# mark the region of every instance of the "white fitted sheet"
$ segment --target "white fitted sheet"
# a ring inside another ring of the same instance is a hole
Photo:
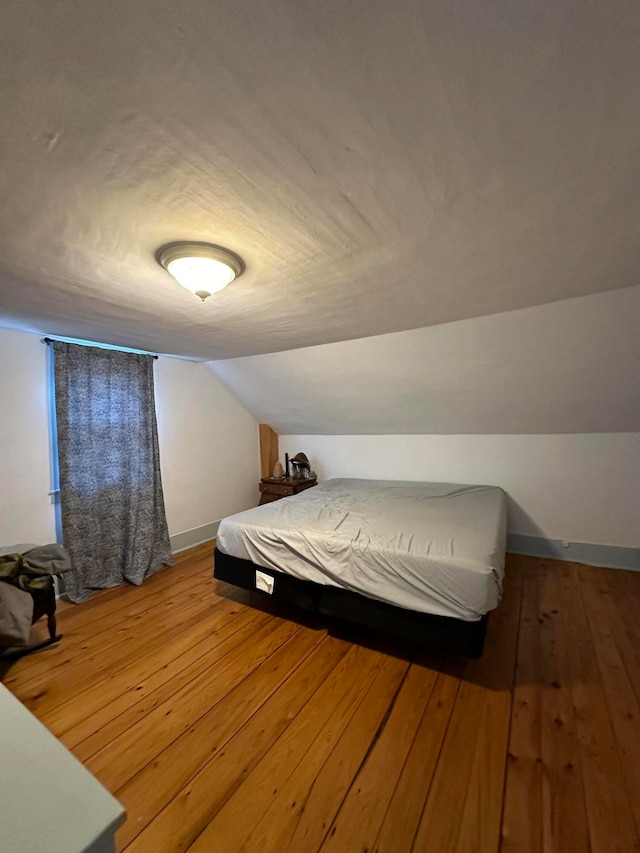
[[[475,621],[497,606],[501,597],[505,555],[506,531],[506,496],[502,489],[491,486],[346,479],[333,479],[293,496],[222,519],[217,535],[217,547],[226,554],[249,560],[256,565],[309,581],[343,588],[411,610]]]

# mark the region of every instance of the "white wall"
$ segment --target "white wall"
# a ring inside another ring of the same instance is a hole
[[[202,364],[161,357],[154,368],[162,476],[169,531],[172,536],[215,521],[226,515],[255,505],[258,499],[257,485],[259,474],[257,423]],[[54,505],[47,493],[52,488],[48,359],[50,350],[42,343],[39,335],[0,328],[0,546],[23,542],[48,542],[56,539]]]
[[[266,422],[280,434],[388,435],[407,434],[460,435],[638,432],[640,421],[640,286],[530,308],[418,329],[276,353],[209,363],[210,368],[260,422]]]
[[[50,442],[49,428],[50,422],[48,368],[48,349],[36,335],[0,329],[0,545],[52,542],[56,540],[54,506],[48,491],[52,489]]]
[[[280,456],[304,451],[321,478],[348,477],[419,480],[499,485],[508,492],[510,500],[510,532],[553,539],[600,544],[640,547],[640,433],[610,434],[520,435],[289,435],[280,437]]]
[[[253,418],[201,363],[161,357],[157,361],[155,371],[156,403],[162,475],[168,524],[171,535],[219,520],[226,515],[257,505],[259,473],[258,426]]]
[[[322,478],[343,476],[495,483],[510,494],[510,532],[556,539],[638,547],[640,543],[640,435],[632,432],[570,435],[285,435],[280,438],[281,455],[305,451]],[[176,535],[257,503],[258,445],[256,422],[202,364],[161,357],[156,364],[156,398],[164,491],[170,534]],[[53,541],[55,537],[54,507],[47,492],[52,488],[47,364],[48,348],[41,343],[39,335],[0,329],[0,544]]]

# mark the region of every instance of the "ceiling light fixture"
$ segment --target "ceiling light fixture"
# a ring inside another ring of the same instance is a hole
[[[222,290],[243,272],[245,267],[241,258],[228,250],[212,244],[197,242],[178,242],[164,246],[158,251],[157,260],[181,285],[192,292],[203,301],[214,293]]]

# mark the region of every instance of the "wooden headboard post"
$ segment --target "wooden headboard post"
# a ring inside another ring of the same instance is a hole
[[[260,472],[261,478],[266,478],[272,476],[274,466],[278,460],[279,456],[278,437],[277,433],[267,424],[259,424],[260,464]]]

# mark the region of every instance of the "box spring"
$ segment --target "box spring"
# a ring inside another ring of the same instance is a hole
[[[256,591],[256,571],[274,578],[273,594],[261,593],[313,613],[369,628],[440,651],[455,655],[481,657],[487,627],[488,615],[477,621],[470,622],[449,617],[432,615],[409,610],[382,602],[351,591],[303,580],[258,566],[247,560],[227,555],[216,548],[214,552],[214,577],[218,579],[245,589]]]

